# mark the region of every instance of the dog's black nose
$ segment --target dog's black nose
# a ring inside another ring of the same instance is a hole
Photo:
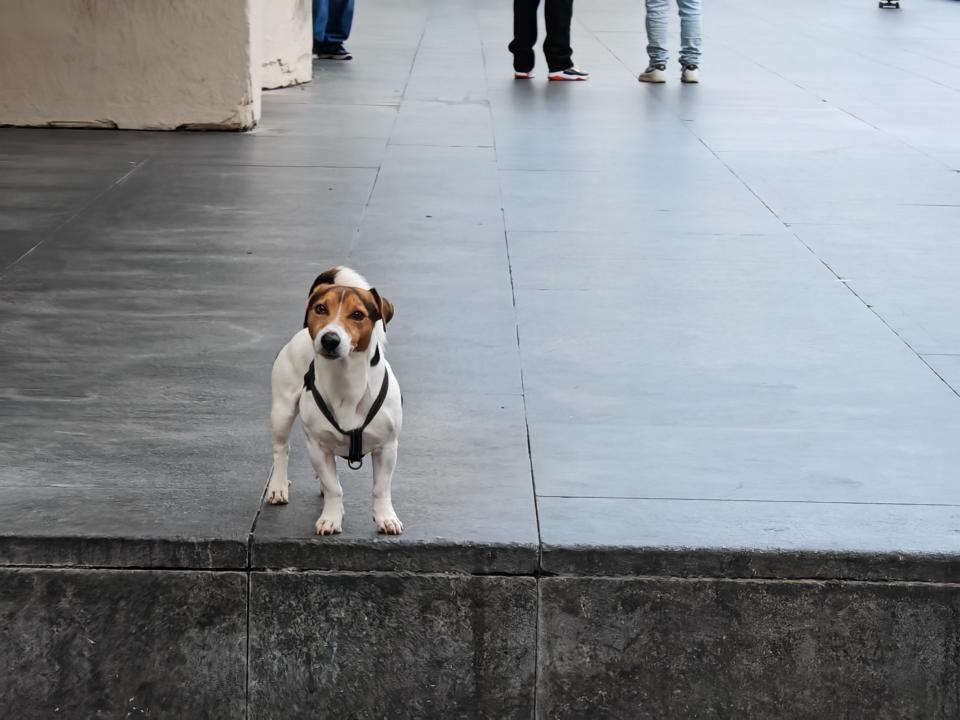
[[[331,352],[339,346],[340,342],[340,338],[338,334],[334,332],[326,332],[321,337],[321,345],[324,350],[328,352]]]

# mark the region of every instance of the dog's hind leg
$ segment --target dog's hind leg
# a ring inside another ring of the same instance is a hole
[[[403,526],[392,505],[391,488],[393,474],[396,466],[398,450],[398,444],[394,442],[372,451],[373,469],[373,501],[374,519],[379,532],[391,535],[398,535],[402,533]]]
[[[315,472],[321,483],[324,501],[323,510],[315,525],[316,535],[328,535],[342,532],[342,521],[344,513],[343,496],[343,491],[337,476],[336,460],[333,454],[323,448],[316,442],[308,438],[307,442],[309,455]]]

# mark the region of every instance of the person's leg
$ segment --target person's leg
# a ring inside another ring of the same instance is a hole
[[[678,5],[681,24],[681,49],[679,59],[684,68],[690,65],[699,66],[701,51],[701,0],[678,0]]]
[[[313,32],[314,50],[316,51],[319,47],[323,45],[329,14],[329,0],[313,0]]]
[[[535,63],[534,47],[537,37],[537,11],[540,0],[514,0],[514,37],[509,45],[509,49],[514,58],[514,70],[519,73],[527,73],[533,70]]]
[[[653,66],[666,63],[669,57],[667,49],[668,35],[668,0],[646,0],[646,16],[647,52],[649,59],[649,66]]]
[[[329,6],[329,14],[323,41],[327,46],[337,46],[343,44],[349,37],[351,31],[354,12],[354,0],[326,0]]]
[[[543,49],[550,72],[562,71],[573,66],[570,38],[573,8],[573,0],[545,0],[545,22],[546,34]]]

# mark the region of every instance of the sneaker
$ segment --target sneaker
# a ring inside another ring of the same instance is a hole
[[[316,50],[317,57],[320,59],[341,60],[352,60],[352,55],[343,47],[342,43],[337,45],[328,47],[317,47]]]
[[[666,83],[666,65],[662,63],[657,63],[655,64],[650,64],[643,73],[641,73],[638,77],[639,82],[654,83]]]
[[[589,79],[590,75],[575,66],[571,67],[561,71],[553,71],[548,74],[548,80],[553,81],[584,81]]]
[[[531,79],[535,77],[535,73],[532,71],[526,72],[514,71],[514,79]]]
[[[683,67],[681,81],[684,83],[694,84],[699,82],[699,69],[697,65],[693,64],[689,64]]]

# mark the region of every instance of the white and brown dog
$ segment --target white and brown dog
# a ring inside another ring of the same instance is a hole
[[[341,532],[344,512],[342,488],[337,477],[336,456],[346,458],[352,469],[361,466],[363,456],[369,453],[373,461],[373,518],[380,533],[401,534],[403,526],[392,506],[391,483],[396,463],[402,416],[400,388],[385,355],[385,326],[393,316],[394,306],[369,285],[363,277],[348,268],[334,267],[319,275],[310,289],[303,328],[287,343],[276,358],[272,372],[272,394],[273,466],[267,490],[269,504],[287,504],[289,492],[288,472],[289,434],[298,411],[305,433],[311,463],[320,482],[324,499],[323,510],[314,528],[320,536]]]

